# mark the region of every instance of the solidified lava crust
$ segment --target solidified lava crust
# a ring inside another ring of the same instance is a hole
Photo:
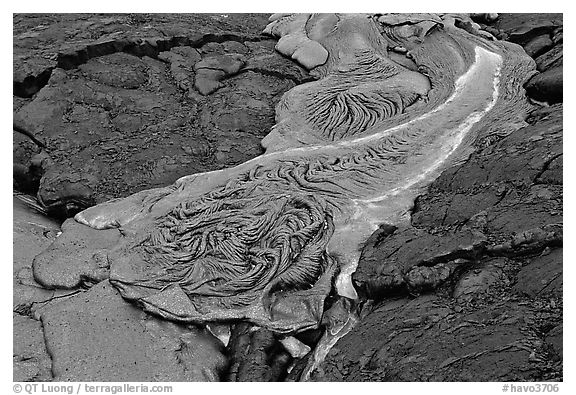
[[[557,15],[487,14],[361,14],[189,15],[83,15],[15,16],[14,128],[15,188],[37,197],[17,196],[40,212],[67,219],[63,224],[30,222],[23,208],[15,218],[17,241],[40,245],[15,261],[15,329],[30,328],[31,337],[15,338],[14,377],[19,380],[146,381],[297,381],[535,381],[562,380],[562,17]],[[43,343],[37,353],[25,348],[27,344]],[[71,38],[61,37],[62,26]]]

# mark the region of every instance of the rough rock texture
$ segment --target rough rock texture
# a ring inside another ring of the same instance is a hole
[[[563,102],[563,66],[557,66],[547,70],[531,79],[526,85],[527,93],[533,98],[540,101],[545,101],[551,103]]]
[[[35,277],[42,286],[48,289],[72,289],[81,286],[95,284],[109,277],[109,263],[106,249],[118,242],[121,234],[118,230],[112,229],[101,234],[96,234],[94,230],[69,218],[62,226],[63,234],[48,248],[34,258],[33,264]],[[75,256],[75,265],[69,264],[71,254]],[[68,251],[63,255],[61,251]]]
[[[312,365],[312,380],[552,380],[561,378],[562,354],[562,172],[561,105],[531,113],[531,126],[519,130],[529,109],[522,87],[537,65],[561,63],[561,30],[512,34],[539,63],[531,61],[520,47],[496,41],[465,15],[415,15],[272,17],[268,32],[281,38],[276,49],[289,55],[321,80],[298,86],[278,100],[283,91],[310,79],[304,70],[270,51],[275,41],[248,32],[189,35],[161,30],[178,24],[169,16],[143,16],[127,20],[137,28],[122,30],[123,17],[113,16],[96,23],[96,42],[83,38],[53,57],[57,67],[43,65],[51,76],[15,77],[15,112],[27,119],[13,152],[24,162],[14,168],[18,187],[33,191],[37,177],[39,202],[64,217],[101,200],[173,181],[184,167],[187,173],[237,164],[261,152],[248,146],[239,150],[235,136],[253,135],[254,148],[265,133],[276,108],[276,126],[263,142],[268,154],[232,169],[184,177],[169,187],[148,190],[86,210],[63,225],[64,234],[34,260],[34,278],[45,287],[75,291],[51,291],[38,287],[29,268],[20,276],[46,295],[46,300],[17,304],[16,313],[41,318],[56,380],[124,380],[295,380]],[[300,331],[322,325],[327,329],[314,353],[315,358],[336,343],[321,366],[291,348],[291,339],[272,333]],[[377,306],[340,297],[321,322],[322,308],[331,305],[331,280],[341,266],[335,289],[342,295],[354,296],[341,284],[361,257],[354,280],[361,297],[376,300]],[[268,329],[235,324],[226,352],[211,331],[226,345],[228,335],[209,328],[203,331],[188,323],[245,318]],[[45,377],[46,360],[41,352],[32,356],[33,366],[17,365],[23,378]],[[196,151],[194,145],[181,146],[192,162],[180,161],[170,145],[190,139],[209,142]],[[340,340],[332,334],[353,326],[349,313],[360,308],[360,323]],[[129,161],[141,151],[156,158],[151,168]],[[179,325],[145,314],[122,296],[165,318],[186,322]],[[247,128],[264,112],[261,136]],[[412,208],[413,197],[448,167]],[[379,223],[389,221],[368,239],[360,257],[356,250]],[[119,34],[103,37],[100,30],[109,23]],[[37,322],[27,318],[17,324],[39,329]],[[292,360],[289,351],[297,358],[288,378],[286,368]],[[34,146],[24,135],[38,136]]]
[[[13,304],[13,311],[24,316],[31,316],[35,306],[40,306],[55,298],[62,297],[70,292],[62,290],[48,290],[34,280],[32,266],[34,257],[46,250],[56,239],[61,232],[60,227],[56,222],[32,210],[18,198],[14,198],[13,203]]]
[[[13,381],[48,381],[52,379],[51,369],[52,363],[45,346],[43,329],[40,322],[31,318],[14,313],[13,318]]]
[[[221,345],[217,339],[210,334],[192,326],[183,326],[151,317],[123,300],[115,289],[106,280],[86,291],[63,302],[48,306],[39,312],[44,328],[47,347],[53,361],[52,370],[56,381],[74,381],[80,378],[87,381],[218,381],[227,364]]]
[[[559,377],[547,374],[556,367],[554,356],[549,353],[548,344],[544,339],[540,325],[559,313],[562,308],[545,303],[534,306],[515,299],[500,300],[495,292],[490,303],[462,307],[444,298],[429,295],[414,299],[400,298],[384,302],[357,326],[351,334],[341,339],[331,351],[328,358],[322,366],[323,372],[315,378],[334,381],[536,381]]]
[[[113,48],[128,44],[122,40],[159,37],[181,37],[184,42],[187,37],[192,40],[209,41],[216,37],[231,37],[246,35],[253,36],[259,34],[268,15],[256,14],[69,14],[15,14],[14,19],[14,89],[16,94],[21,97],[31,96],[39,90],[48,79],[52,70],[57,67],[68,66],[77,62],[73,56],[76,51],[89,45],[85,50],[84,57],[93,57],[117,52]],[[110,45],[116,41],[120,43]]]
[[[32,318],[31,310],[34,304],[41,304],[55,296],[55,292],[44,289],[32,279],[31,259],[50,245],[60,230],[58,224],[37,213],[30,211],[27,206],[18,199],[14,197],[13,202],[13,342],[13,381],[46,381],[52,379],[51,370],[51,361],[45,347],[42,326],[40,322]]]
[[[29,267],[33,258],[49,246],[53,242],[60,230],[60,226],[57,222],[31,210],[18,198],[14,197],[12,209],[13,215],[13,271],[15,276],[21,270]]]
[[[535,39],[539,38],[543,35],[555,32],[563,26],[563,14],[541,13],[509,13],[511,14],[501,13],[493,23],[493,27],[497,29],[498,38],[517,43],[523,46]]]
[[[66,218],[91,205],[149,188],[168,185],[184,175],[228,167],[245,161],[261,153],[260,141],[274,124],[274,107],[282,94],[297,83],[310,79],[305,70],[274,51],[274,40],[259,34],[266,18],[260,15],[139,15],[63,15],[41,16],[16,15],[14,21],[14,56],[15,120],[47,147],[42,149],[21,136],[14,140],[14,159],[20,175],[16,187],[26,192],[38,193],[39,200],[55,215]],[[41,150],[51,158],[50,166],[43,169],[41,182],[30,175],[31,157]],[[25,100],[17,96],[32,97]]]
[[[324,301],[331,291],[332,279],[340,268],[338,294],[353,297],[355,292],[345,277],[358,261],[355,251],[381,220],[399,221],[419,190],[448,164],[466,156],[475,139],[517,129],[528,106],[521,86],[535,64],[518,46],[486,40],[472,28],[462,29],[455,24],[461,17],[448,16],[431,21],[417,19],[409,29],[396,21],[370,19],[363,15],[345,15],[335,20],[329,16],[318,17],[315,39],[330,50],[330,59],[318,72],[322,79],[297,86],[284,95],[277,107],[277,124],[264,141],[268,154],[232,168],[185,177],[170,186],[145,191],[87,209],[74,218],[79,222],[106,233],[115,227],[122,236],[101,252],[110,267],[110,280],[122,296],[167,319],[199,324],[212,321],[246,320],[277,332],[292,333],[319,327]],[[55,243],[50,253],[79,256],[78,260],[48,258],[64,265],[49,265],[36,260],[34,273],[38,281],[55,286],[60,272],[76,273],[86,263],[83,254],[71,254],[68,246]],[[211,54],[194,65],[196,70],[236,74],[244,61],[239,56],[218,56]],[[387,57],[389,43],[401,44],[411,50],[411,58],[422,72],[415,72]],[[301,28],[302,20],[282,17],[271,22],[271,33],[284,37]],[[74,231],[78,249],[94,237]],[[498,121],[498,131],[482,129]]]
[[[514,287],[514,292],[531,297],[537,297],[549,295],[556,297],[562,297],[563,284],[562,269],[563,268],[562,249],[546,250],[539,256],[531,260],[529,264],[518,272],[517,277],[517,281]]]
[[[540,102],[557,103],[563,101],[563,55],[563,14],[531,13],[515,13],[513,14],[500,14],[498,18],[488,25],[482,25],[498,38],[516,43],[522,46],[529,56],[533,57],[537,64],[537,70],[543,73],[533,77],[526,85],[527,92],[530,97]]]
[[[285,378],[286,370],[292,359],[276,338],[273,332],[263,328],[255,328],[246,323],[239,323],[234,327],[228,348],[230,351],[230,366],[228,373],[227,381],[247,382],[262,381],[281,381]]]
[[[529,119],[530,125],[515,132],[493,145],[474,153],[466,163],[445,171],[416,202],[412,215],[412,227],[406,229],[384,226],[372,236],[363,250],[358,270],[353,277],[362,295],[382,302],[372,312],[333,348],[315,376],[316,380],[471,381],[562,380],[562,272],[562,105],[534,111]]]
[[[300,82],[312,79],[303,68],[274,51],[275,41],[260,34],[268,16],[239,14],[223,15],[73,15],[35,15],[14,16],[14,188],[25,193],[36,195],[49,214],[63,219],[94,203],[150,187],[169,184],[182,175],[234,165],[262,153],[260,141],[274,123],[274,106],[284,92]],[[65,265],[68,257],[56,256],[46,249],[60,230],[58,224],[32,213],[20,200],[14,200],[14,380],[52,380],[51,361],[45,349],[39,311],[48,306],[53,307],[78,292],[65,289],[89,286],[108,277],[107,257],[99,248],[107,239],[96,240],[87,233],[87,243],[80,247],[83,264]],[[174,379],[219,379],[214,376],[225,362],[217,350],[203,356],[191,342],[194,335],[185,335],[182,350],[169,355],[196,360],[215,360],[203,373],[194,367],[190,373],[169,372],[164,376]],[[226,73],[217,90],[204,98],[195,89],[195,64],[205,58],[204,67],[220,67],[209,61],[242,57],[235,69],[223,64]],[[76,371],[74,379],[83,379],[88,374],[105,379],[119,373],[117,380],[124,380],[131,376],[126,371],[116,372],[106,362],[115,358],[109,348],[105,357],[92,347],[94,361],[99,362],[90,373]],[[73,234],[84,234],[91,229],[69,220],[63,226]],[[35,265],[41,273],[47,273],[42,284],[36,283],[32,271],[33,258],[39,254]],[[63,234],[56,244],[65,249],[75,242]],[[60,355],[61,364],[74,364],[74,355],[68,354],[69,359]],[[150,365],[149,377],[137,376],[147,382],[155,373]],[[78,335],[75,328],[68,327],[73,337]],[[110,302],[120,306],[122,299]]]

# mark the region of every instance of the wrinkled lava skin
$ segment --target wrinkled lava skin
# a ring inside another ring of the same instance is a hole
[[[285,94],[276,108],[276,125],[262,143],[267,153],[235,167],[183,177],[170,186],[143,191],[123,199],[116,199],[87,209],[74,217],[79,223],[105,233],[115,228],[121,235],[117,242],[97,251],[105,256],[110,268],[110,281],[124,297],[137,303],[146,310],[172,320],[196,323],[215,321],[245,320],[281,333],[293,333],[319,326],[325,299],[335,285],[339,294],[353,299],[357,295],[349,280],[358,262],[360,246],[381,223],[402,224],[419,191],[451,165],[467,157],[477,143],[493,135],[507,135],[520,127],[529,108],[522,86],[536,65],[516,44],[491,41],[462,15],[401,15],[376,18],[366,15],[320,15],[274,15],[265,31],[281,38],[276,49],[300,63],[320,79],[297,86]],[[40,283],[58,287],[54,274],[48,282],[44,273],[50,272],[50,264],[42,268],[35,262],[35,277]],[[68,253],[55,260],[74,265],[74,258]]]

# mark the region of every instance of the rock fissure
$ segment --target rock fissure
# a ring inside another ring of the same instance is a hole
[[[547,171],[552,162],[559,158],[563,156],[563,155],[564,154],[560,153],[553,156],[549,159],[545,161],[541,169],[534,177],[532,182],[535,184],[542,183],[540,182],[539,181],[540,177]]]
[[[265,36],[255,35],[244,36],[234,33],[223,33],[219,34],[207,33],[198,38],[193,38],[180,36],[164,37],[165,38],[154,37],[130,39],[113,40],[87,46],[68,53],[56,53],[56,66],[45,68],[36,75],[29,75],[21,81],[15,81],[13,87],[14,95],[24,98],[31,98],[47,85],[55,67],[66,70],[73,69],[95,58],[121,52],[140,57],[148,56],[156,59],[161,51],[168,51],[176,47],[184,46],[194,48],[200,48],[209,43],[222,43],[228,41],[234,41],[239,43],[250,42],[258,42],[269,39]]]
[[[281,79],[289,80],[295,84],[307,83],[312,81],[316,78],[312,77],[304,78],[305,79],[298,78],[288,74],[279,72],[279,71],[247,66],[240,69],[237,75],[251,71],[257,73]]]

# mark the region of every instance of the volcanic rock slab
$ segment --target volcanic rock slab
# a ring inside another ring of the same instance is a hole
[[[534,76],[526,86],[528,95],[539,102],[557,103],[563,101],[563,92],[562,88],[563,72],[562,68],[563,60],[563,14],[533,13],[514,13],[512,14],[500,14],[495,22],[487,26],[483,26],[488,30],[493,31],[498,38],[520,44],[528,54],[536,60],[538,70],[544,74]]]
[[[498,302],[488,307],[462,310],[435,296],[428,295],[415,299],[398,299],[385,302],[358,324],[352,333],[342,339],[332,348],[326,361],[316,376],[316,380],[339,381],[508,381],[537,380],[538,375],[536,366],[530,360],[531,353],[543,353],[542,341],[525,329],[535,317],[527,306],[518,305],[514,302]]]
[[[41,304],[53,298],[58,292],[44,289],[32,279],[32,261],[34,257],[48,247],[61,229],[56,222],[48,219],[41,214],[31,211],[20,199],[14,198],[13,203],[13,347],[13,381],[48,381],[52,379],[51,370],[51,360],[46,350],[43,332],[41,323],[31,317],[31,310],[35,304]]]
[[[119,241],[121,234],[115,229],[99,233],[73,220],[68,220],[62,226],[62,235],[48,248],[34,258],[34,268],[37,281],[44,287],[50,289],[72,289],[84,284],[91,285],[107,279],[109,274],[109,265],[107,250]],[[75,254],[75,266],[69,266],[69,254]],[[62,251],[69,251],[63,256]]]
[[[311,79],[306,70],[274,51],[274,39],[259,34],[267,17],[262,15],[113,15],[53,15],[15,16],[14,46],[15,94],[27,97],[14,96],[15,120],[46,146],[42,152],[51,158],[51,166],[44,168],[37,178],[30,170],[32,157],[42,149],[25,137],[14,140],[14,160],[19,172],[17,187],[23,192],[36,194],[51,214],[66,218],[87,207],[114,198],[126,196],[144,189],[168,185],[184,175],[232,166],[261,154],[260,141],[274,124],[274,107],[283,93],[302,81]],[[227,59],[237,59],[230,65],[225,64]],[[67,207],[70,203],[79,208]]]
[[[239,323],[234,327],[228,348],[230,352],[230,365],[228,373],[227,381],[237,382],[272,381],[282,381],[285,375],[286,370],[292,359],[275,337],[273,332],[264,328],[255,328],[247,323]]]
[[[52,362],[48,354],[46,349],[42,327],[40,322],[31,318],[15,314],[13,316],[13,380],[18,382],[27,381],[50,381],[52,378],[51,370]]]
[[[536,110],[528,117],[529,125],[476,152],[464,163],[443,172],[416,201],[411,217],[411,226],[403,229],[384,225],[370,237],[363,249],[358,268],[353,277],[361,295],[379,302],[374,309],[366,308],[364,319],[336,343],[326,358],[311,375],[312,379],[343,381],[374,380],[379,381],[560,380],[562,376],[562,338],[563,241],[562,162],[563,106],[556,105]],[[419,279],[427,288],[413,286],[415,277]]]
[[[40,314],[45,333],[47,347],[53,361],[52,370],[56,381],[74,381],[80,378],[86,381],[217,381],[226,364],[219,341],[210,334],[192,326],[183,326],[154,318],[123,300],[115,289],[107,281],[103,281],[86,292],[54,305],[46,307]]]
[[[160,38],[161,43],[166,41],[166,37],[178,37],[182,41],[201,43],[219,37],[257,36],[268,15],[258,14],[231,14],[227,15],[217,14],[15,14],[14,19],[14,90],[18,96],[30,96],[37,92],[48,80],[53,69],[78,64],[73,54],[79,50],[87,57],[107,55],[125,46],[133,45],[137,47],[139,43],[130,42],[137,38]],[[150,50],[153,45],[148,44],[146,49]]]
[[[545,101],[551,103],[563,102],[563,66],[558,66],[553,68],[549,69],[533,78],[527,83],[526,88],[528,94],[535,99],[541,101]]]

